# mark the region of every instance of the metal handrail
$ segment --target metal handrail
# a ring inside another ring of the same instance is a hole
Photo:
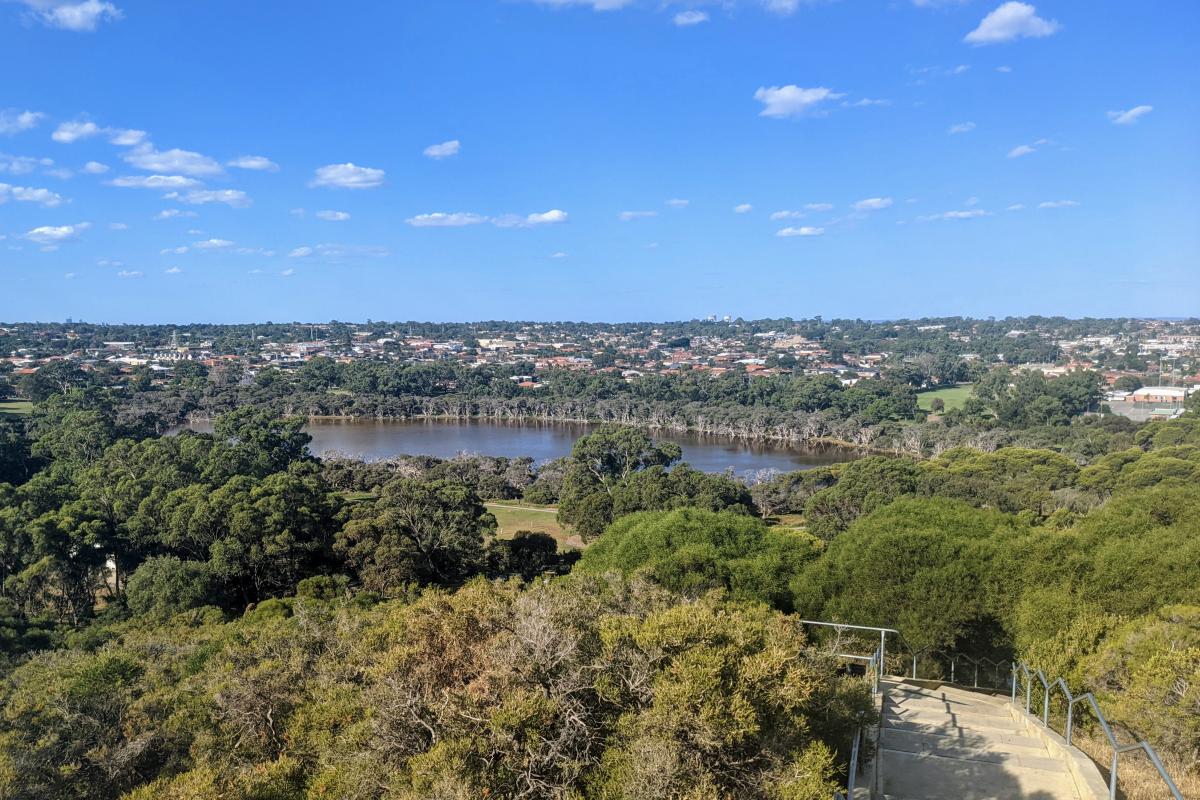
[[[1109,800],[1116,800],[1117,793],[1119,758],[1123,753],[1141,750],[1147,755],[1175,800],[1185,800],[1182,794],[1165,768],[1153,747],[1145,740],[1123,745],[1119,743],[1109,723],[1101,710],[1093,693],[1089,692],[1078,695],[1073,694],[1064,679],[1058,678],[1050,683],[1040,669],[1032,673],[1024,663],[1014,662],[1012,669],[1013,677],[1012,702],[1015,706],[1018,666],[1025,676],[1026,696],[1026,712],[1029,713],[1032,677],[1037,676],[1044,688],[1042,725],[1053,730],[1049,724],[1049,703],[1053,688],[1060,687],[1067,701],[1067,713],[1064,736],[1067,746],[1072,746],[1075,705],[1085,701],[1089,704],[1107,739],[1112,750],[1109,784]]]

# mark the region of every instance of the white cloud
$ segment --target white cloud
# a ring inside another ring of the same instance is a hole
[[[62,122],[51,135],[52,140],[61,143],[72,143],[81,139],[93,137],[104,131],[94,123],[89,121]]]
[[[1112,111],[1108,112],[1108,117],[1114,124],[1125,125],[1132,124],[1140,117],[1153,111],[1153,106],[1147,105],[1140,105],[1124,111]]]
[[[33,172],[39,167],[51,167],[54,163],[52,159],[46,158],[37,158],[22,156],[12,156],[0,154],[0,172],[6,172],[16,175],[27,174]]]
[[[209,238],[211,239],[196,242],[191,246],[197,249],[202,250],[223,249],[233,246],[234,242],[227,240],[216,238]]]
[[[682,199],[674,198],[666,201],[665,206],[673,208],[685,208],[690,205],[690,201],[686,199]]]
[[[0,135],[13,135],[36,127],[45,116],[43,113],[26,110],[7,109],[0,111]]]
[[[145,176],[124,176],[116,178],[108,182],[111,186],[123,188],[139,188],[159,190],[187,188],[199,185],[199,182],[191,178],[177,175],[156,175]]]
[[[1036,148],[1029,145],[1020,145],[1010,150],[1007,155],[1008,158],[1013,159],[1036,152]]]
[[[64,278],[68,280],[72,280],[77,277],[78,277],[78,273],[74,272],[68,272],[64,274]]]
[[[450,157],[459,153],[461,148],[461,143],[457,140],[450,140],[445,142],[431,145],[425,148],[423,153],[426,157],[434,159],[440,159]]]
[[[289,258],[302,258],[310,256],[314,253],[314,248],[307,246],[301,246],[290,251],[288,255]]]
[[[919,217],[920,221],[952,220],[967,220],[991,215],[990,213],[982,209],[973,208],[968,210],[957,210]]]
[[[781,118],[802,116],[815,111],[819,105],[825,101],[839,99],[844,96],[825,87],[805,88],[794,85],[788,85],[780,87],[760,87],[753,97],[765,106],[759,115],[774,118]]]
[[[499,227],[534,227],[544,225],[565,223],[568,219],[568,214],[564,211],[557,209],[553,209],[542,213],[532,213],[522,217],[515,215],[505,215],[492,219],[493,224]]]
[[[279,166],[264,156],[256,156],[244,155],[227,162],[227,166],[240,169],[259,171],[269,171],[274,172],[279,170]]]
[[[278,274],[282,277],[289,277],[295,274],[295,270],[292,268],[288,268],[283,270]]]
[[[822,227],[802,226],[800,227],[785,227],[776,232],[776,236],[781,237],[806,237],[823,235],[826,230]]]
[[[1003,65],[996,67],[996,71],[1002,73],[1012,73],[1012,67]]]
[[[171,208],[160,211],[155,217],[156,220],[163,220],[188,217],[196,217],[197,213],[193,211]]]
[[[803,212],[794,210],[779,210],[771,214],[769,218],[772,221],[778,221],[788,219],[802,219],[805,215]]]
[[[100,267],[106,268],[111,267],[123,267],[123,262],[109,259],[100,259],[95,263]]]
[[[354,189],[362,189],[375,188],[383,184],[385,176],[385,170],[358,166],[352,163],[348,162],[343,164],[332,164],[321,167],[316,170],[314,179],[310,183],[310,187],[320,187]]]
[[[753,209],[753,205],[749,203],[743,203],[737,205],[733,207],[733,212],[737,214],[745,214],[751,212]]]
[[[0,183],[0,205],[11,199],[18,202],[28,202],[35,203],[47,208],[57,207],[64,202],[61,196],[47,189],[10,185],[6,183]]]
[[[948,132],[951,135],[968,133],[974,130],[977,125],[973,122],[955,123],[949,127]]]
[[[214,203],[223,203],[235,208],[245,208],[250,206],[252,202],[245,192],[240,190],[222,189],[224,190],[192,190],[185,192],[171,192],[165,195],[165,199],[172,199],[192,205],[198,205]]]
[[[81,32],[95,31],[101,21],[122,19],[123,13],[113,3],[100,0],[83,0],[77,3],[70,0],[20,0],[31,9],[33,17],[49,27]]]
[[[627,222],[638,219],[649,218],[658,216],[658,212],[649,210],[641,211],[627,210],[619,213],[618,218],[620,221]]]
[[[79,234],[91,227],[91,222],[82,222],[73,225],[51,226],[42,226],[31,229],[22,237],[37,244],[54,245],[72,239],[77,238]]]
[[[102,174],[106,173],[110,170],[109,166],[99,162],[94,161],[90,161],[85,164],[82,171],[88,174]]]
[[[1018,203],[1014,204],[1008,206],[1006,210],[1011,211],[1017,211],[1022,210],[1026,207],[1022,204]]]
[[[220,164],[210,157],[194,152],[176,148],[164,151],[157,151],[152,144],[147,142],[137,146],[123,157],[126,162],[140,169],[151,172],[176,173],[192,176],[210,176],[222,174],[223,170]]]
[[[568,253],[562,251],[558,251],[550,255],[550,258],[555,259],[564,259],[569,257]]]
[[[1036,10],[1033,5],[1015,0],[1004,3],[986,16],[977,27],[965,36],[964,41],[976,45],[981,45],[1006,42],[1021,38],[1038,38],[1050,36],[1062,28],[1058,21],[1044,19],[1036,15]]]
[[[109,136],[110,143],[119,146],[133,146],[141,144],[145,139],[147,135],[145,131],[130,129],[122,129],[110,128],[105,130]]]
[[[577,6],[588,7],[595,11],[609,11],[618,10],[632,4],[633,0],[533,0],[536,4],[557,8],[563,8]]]
[[[865,97],[854,101],[843,101],[842,106],[847,108],[881,106],[890,106],[892,101],[885,99],[874,99]]]
[[[1041,209],[1053,209],[1079,207],[1080,203],[1073,200],[1058,200],[1056,201],[1046,201],[1039,203],[1038,208]]]
[[[141,271],[131,271],[123,270],[116,273],[118,277],[123,278],[140,278],[145,274]]]
[[[108,224],[108,229],[115,231],[123,231],[129,228],[128,224],[120,222],[114,222]]]
[[[891,197],[880,197],[864,199],[853,203],[852,207],[858,211],[870,211],[886,209],[894,203]]]
[[[414,227],[461,227],[480,224],[487,222],[489,218],[474,213],[462,212],[447,213],[441,212],[419,214],[406,220],[407,224]]]
[[[181,255],[186,253],[189,251],[189,247],[185,246],[180,246],[173,248],[168,248],[160,250],[160,255]]]
[[[696,10],[688,10],[677,13],[673,18],[673,22],[676,26],[683,27],[693,26],[709,21],[709,16],[707,12]]]
[[[809,203],[804,206],[805,210],[812,212],[826,212],[831,210],[834,208],[833,204],[827,203]]]
[[[164,269],[165,274],[172,275],[179,274],[183,272],[182,268],[178,266],[173,266],[165,270]]]
[[[348,220],[352,217],[348,212],[332,210],[323,210],[315,213],[315,216],[320,219],[327,221],[343,221]]]

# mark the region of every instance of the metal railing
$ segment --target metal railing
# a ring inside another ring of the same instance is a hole
[[[993,659],[984,656],[975,657],[962,653],[937,650],[924,650],[911,653],[911,678],[918,678],[918,665],[921,658],[940,657],[949,667],[949,683],[975,688],[1008,689],[1010,681],[1010,672],[1013,662],[1008,659]],[[981,685],[981,674],[984,680]]]
[[[846,631],[865,632],[873,635],[879,633],[879,643],[870,655],[842,652],[832,653],[837,658],[865,663],[865,677],[870,687],[872,698],[878,697],[881,688],[880,684],[885,670],[886,640],[889,633],[899,636],[899,632],[893,629],[811,620],[800,620],[800,624],[831,628],[839,632]],[[834,800],[853,800],[857,786],[857,779],[861,768],[860,755],[866,724],[860,723],[855,730],[851,742],[846,789],[844,794],[840,791],[834,793]],[[880,762],[878,755],[878,741],[876,741],[876,756],[872,761],[872,795],[878,785]]]
[[[1112,750],[1112,755],[1108,788],[1110,800],[1116,800],[1117,794],[1119,759],[1122,754],[1140,750],[1144,752],[1175,799],[1184,800],[1183,796],[1166,770],[1154,748],[1145,740],[1123,745],[1119,743],[1110,725],[1091,691],[1075,696],[1062,677],[1050,682],[1041,669],[1030,671],[1026,663],[1014,662],[1012,666],[1012,682],[1011,701],[1015,707],[1017,701],[1018,669],[1023,673],[1025,688],[1025,709],[1027,714],[1031,714],[1033,680],[1035,676],[1043,688],[1043,696],[1041,720],[1043,727],[1053,730],[1049,722],[1051,696],[1055,688],[1060,688],[1067,702],[1067,709],[1064,736],[1067,745],[1072,746],[1075,706],[1086,701],[1091,708],[1094,716],[1101,727]]]

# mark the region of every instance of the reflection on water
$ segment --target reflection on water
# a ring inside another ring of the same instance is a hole
[[[306,428],[313,440],[309,449],[316,454],[337,453],[369,460],[383,459],[401,455],[426,455],[449,459],[460,453],[510,457],[528,456],[539,462],[567,455],[576,439],[593,429],[593,425],[571,424],[508,423],[482,420],[420,419],[416,420],[320,420],[311,422]],[[684,460],[697,469],[709,472],[719,472],[732,468],[736,474],[765,469],[794,471],[851,460],[857,456],[854,452],[835,448],[811,448],[664,431],[651,433],[657,440],[677,442],[682,448]],[[211,432],[211,423],[194,423],[189,427],[200,432]]]

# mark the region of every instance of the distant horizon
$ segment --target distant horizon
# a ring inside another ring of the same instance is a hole
[[[1019,314],[993,315],[985,317],[961,314],[950,314],[880,318],[851,317],[818,314],[807,316],[767,316],[761,317],[733,316],[728,321],[722,318],[710,319],[706,316],[674,319],[521,319],[517,318],[467,319],[387,319],[379,318],[311,320],[259,320],[215,321],[209,320],[136,322],[132,321],[102,321],[82,319],[42,320],[0,320],[0,327],[12,325],[75,325],[154,327],[208,325],[225,326],[266,325],[304,325],[323,326],[333,324],[358,325],[484,325],[496,323],[538,325],[571,324],[612,325],[671,325],[701,322],[716,323],[741,321],[747,323],[790,320],[794,322],[809,322],[819,319],[825,322],[860,322],[876,324],[934,321],[953,319],[982,322],[1041,318],[1073,321],[1086,320],[1127,320],[1153,322],[1200,322],[1200,316],[1149,316],[1125,314],[1109,315]]]

